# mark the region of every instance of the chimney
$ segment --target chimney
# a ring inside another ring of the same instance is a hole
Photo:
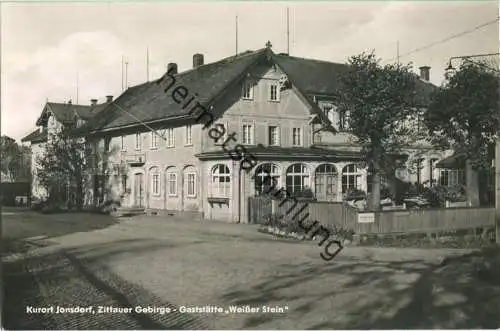
[[[96,105],[98,100],[96,99],[92,99],[90,100],[91,102],[91,106],[95,106]]]
[[[193,55],[193,68],[196,68],[204,64],[204,58],[203,54],[198,53]]]
[[[109,103],[113,101],[113,96],[112,95],[108,95],[107,97],[106,95],[106,102]]]
[[[428,66],[423,66],[419,68],[420,70],[420,78],[425,81],[429,81],[430,77],[430,67]]]
[[[171,73],[169,74],[172,75],[176,75],[178,72],[178,68],[176,63],[168,63],[167,68],[167,72]]]

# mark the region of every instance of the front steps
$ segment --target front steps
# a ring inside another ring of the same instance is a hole
[[[116,217],[127,217],[146,214],[145,213],[145,208],[143,207],[118,207],[117,209],[110,214]]]

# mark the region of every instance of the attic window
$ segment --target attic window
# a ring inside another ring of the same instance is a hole
[[[272,84],[270,85],[269,94],[269,100],[271,101],[275,101],[275,102],[279,101],[279,91],[278,84]]]
[[[250,82],[246,82],[243,84],[242,91],[242,99],[250,100],[253,99],[253,87],[251,83]]]

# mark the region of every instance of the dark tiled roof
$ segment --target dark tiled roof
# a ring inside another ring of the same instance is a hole
[[[252,65],[267,56],[285,71],[291,81],[304,96],[311,106],[314,112],[319,115],[322,120],[328,122],[328,120],[317,106],[311,99],[311,95],[329,95],[334,96],[339,87],[339,76],[348,69],[347,65],[323,61],[293,57],[285,55],[276,55],[266,48],[252,52],[247,52],[180,73],[175,76],[177,86],[184,86],[188,91],[187,101],[196,93],[197,95],[195,100],[206,106],[246,73]],[[77,131],[83,134],[90,131],[110,130],[133,125],[137,125],[141,122],[148,122],[184,116],[190,118],[189,111],[193,104],[185,109],[175,102],[170,93],[174,87],[166,94],[164,90],[172,80],[164,75],[163,79],[146,83],[129,88],[117,99],[105,108],[101,115],[95,117],[85,126]],[[423,102],[427,99],[436,86],[422,81],[416,77],[418,98]]]
[[[465,165],[466,158],[464,155],[458,154],[454,154],[436,163],[436,168],[461,169],[465,167]]]
[[[189,115],[190,106],[184,109],[172,99],[171,92],[174,87],[166,94],[163,90],[171,83],[171,78],[165,76],[164,80],[160,79],[154,82],[146,83],[128,90],[124,93],[128,101],[124,102],[118,98],[114,107],[113,112],[105,121],[99,120],[94,129],[105,129],[137,124],[137,119],[145,122],[178,116]],[[188,91],[187,101],[196,93],[196,100],[202,104],[207,105],[237,79],[266,52],[262,50],[224,59],[220,61],[198,67],[198,68],[181,73],[175,76],[177,86],[184,86]]]
[[[286,73],[294,83],[305,93],[311,95],[330,95],[334,96],[340,87],[340,75],[348,71],[348,66],[344,64],[294,57],[286,55],[275,55],[273,57],[275,61]],[[422,81],[419,77],[415,75],[417,100],[419,104],[424,105],[428,103],[430,95],[437,87],[430,83]]]
[[[50,110],[54,115],[57,120],[62,123],[70,123],[74,122],[75,113],[80,117],[85,120],[87,120],[95,116],[101,112],[108,104],[107,103],[99,104],[94,106],[88,105],[81,105],[66,103],[61,103],[47,102],[42,113],[40,117],[37,121],[37,125],[40,125],[45,114],[47,110]]]
[[[21,139],[22,142],[42,142],[47,140],[47,132],[46,130],[42,132],[41,133],[39,129],[37,129]]]

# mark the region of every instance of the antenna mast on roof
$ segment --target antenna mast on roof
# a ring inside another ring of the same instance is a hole
[[[124,87],[124,57],[122,54],[121,61],[121,90],[123,93]]]
[[[147,70],[147,82],[149,82],[149,49],[147,46],[146,55],[147,65],[146,63],[147,68],[146,68]]]
[[[290,47],[289,30],[289,7],[287,7],[287,54],[290,55]]]
[[[79,96],[79,73],[77,70],[76,79],[76,104],[78,104]]]
[[[236,48],[235,52],[237,52],[234,54],[238,55],[238,17],[236,14],[235,23],[235,42]]]
[[[127,60],[125,63],[125,89],[129,88],[128,87],[128,64],[129,64]]]

